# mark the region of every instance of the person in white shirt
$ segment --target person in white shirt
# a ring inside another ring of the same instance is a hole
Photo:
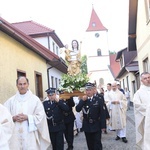
[[[143,72],[140,77],[141,77],[141,84],[140,88],[136,92],[134,95],[133,99],[134,109],[135,120],[136,136],[136,144],[140,149],[145,150],[149,150],[150,148],[150,137],[149,139],[150,131],[150,73],[148,72]]]

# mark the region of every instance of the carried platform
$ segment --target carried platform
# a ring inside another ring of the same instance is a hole
[[[74,90],[74,91],[70,93],[68,92],[64,92],[59,95],[60,99],[66,99],[66,100],[71,98],[72,97],[77,97],[75,96],[80,97],[81,97],[85,95],[85,93],[78,90]]]

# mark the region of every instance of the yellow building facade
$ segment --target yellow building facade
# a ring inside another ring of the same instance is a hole
[[[46,60],[32,50],[28,48],[7,34],[3,33],[5,32],[0,31],[0,53],[1,51],[0,60],[0,103],[4,103],[8,98],[15,94],[17,90],[16,86],[17,72],[20,71],[25,73],[27,78],[29,79],[29,87],[31,91],[35,94],[36,94],[36,84],[35,75],[36,73],[41,75],[42,77],[42,82],[43,97],[45,97],[45,91],[47,88],[47,67]]]

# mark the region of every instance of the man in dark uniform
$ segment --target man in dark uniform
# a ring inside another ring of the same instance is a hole
[[[117,86],[120,91],[124,94],[125,94],[124,90],[122,89],[120,84],[118,82]]]
[[[65,128],[64,133],[66,141],[68,145],[68,146],[67,150],[73,150],[73,146],[74,134],[74,124],[75,116],[72,109],[75,105],[73,98],[73,97],[65,101],[67,106],[69,107],[69,111],[67,112],[65,111],[63,112],[64,116]]]
[[[82,97],[82,98],[79,103],[76,107],[76,111],[79,112],[82,110],[83,112],[83,127],[82,127],[85,134],[87,145],[89,150],[102,150],[101,135],[101,129],[105,128],[105,118],[106,120],[104,113],[105,113],[103,107],[104,106],[103,101],[100,100],[99,97],[93,96],[94,95],[93,86],[94,86],[93,84],[88,82],[85,86],[86,91],[86,95]]]
[[[69,107],[65,104],[63,100],[59,100],[59,99],[56,95],[56,89],[54,88],[48,88],[50,89],[46,90],[48,98],[48,100],[45,100],[43,103],[46,115],[47,115],[48,128],[49,128],[50,137],[52,144],[52,149],[55,150],[64,150],[64,140],[63,133],[65,128],[64,121],[63,111],[69,111]]]
[[[97,89],[96,84],[93,84],[94,94],[94,96],[99,97],[99,98],[103,103],[104,104],[103,108],[105,113],[104,114],[106,118],[106,120],[107,122],[107,119],[110,119],[110,116],[106,105],[104,99],[104,93],[103,95],[99,93],[98,93]],[[107,134],[107,128],[106,123],[105,121],[105,126],[104,133]]]

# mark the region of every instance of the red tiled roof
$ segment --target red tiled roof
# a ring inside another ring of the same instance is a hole
[[[103,25],[95,11],[93,7],[91,17],[90,19],[89,26],[86,31],[100,31],[107,30]]]
[[[110,56],[110,69],[115,79],[118,74],[120,70],[120,63],[118,62],[116,62],[115,58],[116,60],[116,54],[112,54],[108,55]]]
[[[25,33],[21,31],[5,20],[1,17],[0,18],[0,30],[7,34],[22,44],[27,47],[31,50],[32,50],[36,53],[38,54],[46,60],[50,65],[54,66],[60,70],[61,71],[65,73],[67,72],[67,66],[63,63],[61,63],[61,61],[57,55],[53,53],[42,45],[40,44],[29,36],[25,34]],[[58,60],[60,62],[59,64],[61,65],[58,65]],[[57,63],[57,67],[56,65]]]
[[[20,30],[28,35],[38,34],[45,33],[53,32],[54,30],[44,26],[33,21],[26,21],[22,22],[12,23],[13,25],[14,26]]]
[[[57,43],[60,48],[64,47],[64,45],[60,39],[55,32],[55,30],[51,29],[40,24],[33,21],[24,21],[26,22],[22,22],[12,23],[13,27],[14,26],[18,29],[25,33],[27,35],[31,36],[32,38],[41,37],[41,36],[44,37],[48,36],[48,35],[52,37],[55,42]]]

